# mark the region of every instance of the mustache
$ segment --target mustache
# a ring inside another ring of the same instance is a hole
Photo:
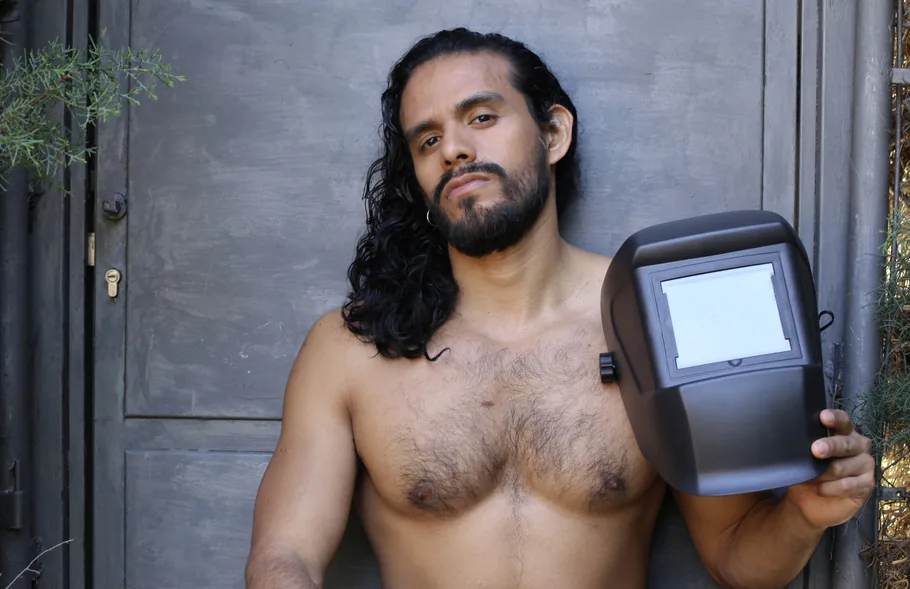
[[[433,202],[439,203],[443,192],[447,184],[452,180],[463,175],[475,173],[484,173],[498,176],[504,179],[507,175],[504,169],[500,166],[494,163],[482,162],[484,163],[477,163],[467,164],[455,170],[450,170],[444,173],[433,192]]]

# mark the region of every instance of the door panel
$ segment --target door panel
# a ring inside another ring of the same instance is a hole
[[[719,1],[566,2],[549,5],[510,0],[495,6],[355,0],[336,2],[172,0],[102,0],[100,13],[110,46],[156,47],[187,81],[101,128],[99,136],[98,195],[126,194],[130,212],[119,222],[97,217],[97,263],[94,464],[94,588],[242,587],[255,489],[277,438],[284,387],[293,358],[315,317],[344,301],[346,270],[363,223],[362,184],[367,166],[376,155],[379,96],[389,67],[416,38],[441,28],[464,25],[518,37],[540,52],[560,77],[580,111],[584,196],[562,222],[572,243],[610,255],[631,232],[650,224],[695,214],[764,206],[763,182],[777,188],[771,203],[778,212],[792,213],[794,162],[775,151],[793,138],[764,116],[764,102],[795,105],[796,26],[774,32],[794,54],[778,49],[769,65],[764,52],[765,23],[795,23],[796,6],[789,2]],[[654,588],[685,577],[688,587],[715,587],[700,566],[672,505],[668,506],[655,542]],[[326,587],[379,587],[374,563],[354,517]],[[118,298],[108,299],[102,275],[111,266],[124,274]],[[763,167],[768,149],[776,153],[774,168]],[[771,86],[763,86],[765,70],[775,65]]]
[[[236,585],[236,562],[243,559],[242,547],[248,543],[251,518],[247,497],[255,493],[256,479],[262,476],[270,455],[261,453],[130,451],[126,455],[126,535],[128,562],[127,586],[136,588],[155,589],[166,587],[227,587]]]

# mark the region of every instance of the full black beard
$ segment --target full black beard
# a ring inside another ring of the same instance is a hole
[[[477,207],[473,196],[462,197],[460,204],[463,213],[461,219],[453,221],[439,204],[442,192],[447,183],[457,176],[448,171],[441,179],[429,203],[432,220],[451,246],[466,256],[477,258],[508,249],[525,237],[540,217],[548,198],[550,177],[546,151],[540,142],[534,142],[537,146],[534,163],[517,178],[511,178],[500,165],[489,163],[475,163],[466,165],[458,170],[458,176],[471,173],[485,173],[499,177],[502,182],[504,201],[491,207]]]

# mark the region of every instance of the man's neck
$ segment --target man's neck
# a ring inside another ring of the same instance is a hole
[[[500,333],[513,335],[551,318],[551,313],[569,297],[570,281],[564,279],[570,270],[569,257],[570,247],[560,236],[555,212],[548,206],[530,232],[520,243],[506,251],[479,258],[470,258],[450,249],[453,274],[460,288],[459,313],[463,319],[481,325],[493,335]]]

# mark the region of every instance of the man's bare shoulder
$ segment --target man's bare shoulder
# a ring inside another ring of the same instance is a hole
[[[375,359],[375,348],[364,342],[348,329],[340,308],[333,308],[317,317],[305,337],[292,370],[292,375],[297,372],[318,370],[322,374],[334,374],[348,381],[363,373]]]
[[[330,351],[334,354],[343,352],[345,357],[357,357],[365,359],[374,356],[376,352],[375,347],[365,342],[352,332],[344,319],[341,308],[333,308],[318,316],[307,334],[302,346],[303,348],[316,347]]]

